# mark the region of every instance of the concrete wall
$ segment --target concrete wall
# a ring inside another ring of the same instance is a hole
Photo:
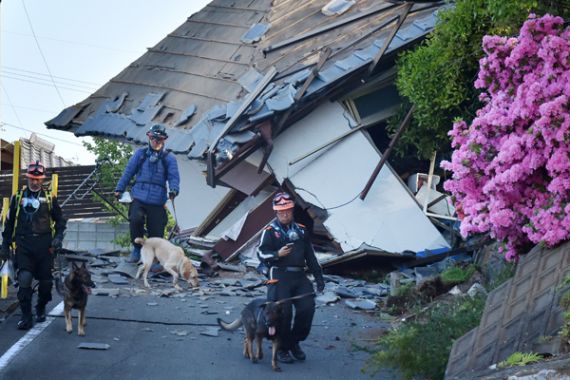
[[[113,243],[113,240],[120,235],[129,233],[128,223],[122,223],[115,226],[103,220],[69,220],[67,226],[64,242],[64,248],[72,250],[87,250],[97,248],[108,250],[123,250],[127,252],[128,248],[121,247]]]

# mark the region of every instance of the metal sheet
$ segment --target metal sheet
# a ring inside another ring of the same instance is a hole
[[[271,26],[270,24],[262,23],[257,23],[251,26],[251,27],[240,39],[242,42],[251,44],[260,40],[265,34]]]
[[[332,236],[338,241],[345,252],[358,249],[363,243],[388,252],[398,253],[406,250],[417,251],[449,247],[446,241],[423,213],[409,192],[387,165],[382,169],[368,196],[362,202],[358,197],[380,158],[380,154],[362,132],[356,132],[327,149],[292,166],[286,164],[301,153],[309,151],[323,141],[327,141],[349,130],[349,123],[341,106],[336,103],[324,103],[309,115],[296,123],[275,139],[273,151],[268,163],[281,183],[286,177],[291,181],[297,193],[306,201],[328,210],[329,216],[324,225]]]

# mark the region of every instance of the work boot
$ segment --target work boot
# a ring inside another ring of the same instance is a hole
[[[293,358],[290,356],[289,351],[281,350],[279,350],[276,355],[278,361],[282,363],[290,364],[294,362]]]
[[[33,321],[31,313],[29,314],[22,315],[22,317],[19,322],[18,321],[17,328],[20,330],[28,330],[32,328],[33,326]]]
[[[292,346],[291,350],[291,353],[295,359],[302,361],[306,359],[306,355],[302,349],[301,348],[298,342]]]
[[[35,322],[37,323],[41,323],[46,321],[46,312],[45,305],[42,306],[38,305],[36,307],[36,315]]]
[[[141,247],[137,246],[134,246],[132,251],[129,257],[126,261],[129,263],[137,263],[140,261],[141,255]]]

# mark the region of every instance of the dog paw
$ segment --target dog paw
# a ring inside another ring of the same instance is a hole
[[[85,336],[85,332],[83,331],[78,331],[78,336]]]
[[[274,368],[273,366],[273,371],[278,372],[282,372],[282,370],[279,366],[275,366]]]
[[[66,331],[69,335],[70,334],[72,333],[72,329],[67,329],[66,327]]]

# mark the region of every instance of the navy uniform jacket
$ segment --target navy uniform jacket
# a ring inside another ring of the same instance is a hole
[[[315,277],[317,283],[323,281],[322,269],[317,260],[311,243],[309,234],[305,226],[292,222],[290,228],[288,229],[276,220],[264,229],[261,238],[261,243],[257,250],[257,254],[260,261],[268,267],[303,267],[308,266],[309,270]],[[291,242],[294,244],[289,255],[279,258],[278,253],[279,249]],[[298,240],[292,241],[289,237],[288,233],[289,229],[293,229],[299,238]]]

